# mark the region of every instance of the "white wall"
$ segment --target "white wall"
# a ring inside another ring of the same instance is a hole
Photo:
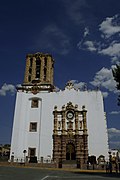
[[[40,159],[41,155],[46,158],[48,155],[52,155],[52,145],[53,141],[52,137],[53,131],[53,114],[54,106],[57,105],[58,109],[61,110],[62,106],[66,104],[71,101],[73,105],[78,104],[78,108],[82,111],[82,106],[85,105],[87,112],[87,117],[88,137],[88,141],[89,155],[94,155],[98,157],[100,155],[108,156],[108,143],[107,128],[106,121],[104,115],[103,99],[100,91],[77,91],[73,89],[70,90],[66,89],[64,91],[47,93],[48,92],[41,92],[35,95],[31,93],[17,92],[16,104],[15,111],[13,129],[12,138],[11,151],[11,155],[13,151],[15,158],[19,158],[23,157],[23,150],[26,149],[28,153],[28,147],[36,147],[37,149],[36,155]],[[30,103],[32,97],[36,97],[40,98],[39,108],[31,108]],[[37,132],[29,132],[29,126],[30,122],[38,122],[38,127]]]

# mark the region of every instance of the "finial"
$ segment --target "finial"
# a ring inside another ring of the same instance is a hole
[[[69,80],[66,84],[66,87],[65,88],[70,90],[71,89],[75,88],[74,87],[73,83]]]

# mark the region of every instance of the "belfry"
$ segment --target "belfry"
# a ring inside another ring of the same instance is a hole
[[[76,90],[70,80],[66,85],[64,90],[56,91],[54,84],[54,80],[53,76],[54,72],[54,60],[51,55],[47,54],[39,53],[29,54],[26,57],[26,64],[24,80],[22,86],[17,87],[17,91],[15,109],[13,127],[11,145],[10,161],[14,162],[39,163],[55,163],[59,164],[61,162],[62,164],[70,162],[77,162],[78,168],[86,168],[89,157],[93,156],[97,159],[99,156],[103,155],[107,160],[108,156],[108,139],[106,118],[105,114],[102,94],[100,90]]]
[[[28,86],[32,86],[36,84],[39,86],[40,84],[41,89],[44,89],[45,87],[49,87],[45,89],[53,90],[53,71],[54,61],[51,55],[39,53],[35,53],[37,54],[28,54],[26,58],[26,67],[24,80],[23,85]]]

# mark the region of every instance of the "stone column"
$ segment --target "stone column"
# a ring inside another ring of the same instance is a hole
[[[76,159],[79,159],[81,157],[80,154],[80,149],[81,139],[80,135],[76,135],[75,143],[76,145]]]
[[[78,135],[79,134],[78,127],[78,111],[75,111],[75,134]]]
[[[80,157],[81,169],[85,168],[84,167],[84,150],[82,149]]]
[[[46,77],[46,81],[50,83],[50,79],[51,67],[51,61],[50,57],[47,57],[47,68],[46,66],[47,70]]]
[[[62,160],[62,161],[66,160],[66,135],[62,135],[62,139],[61,148],[62,152],[61,154],[62,158],[61,156]]]
[[[84,163],[87,164],[88,156],[88,135],[86,134],[87,135],[83,135],[84,147]]]
[[[57,106],[55,106],[54,109],[56,111],[53,111],[54,117],[54,127],[53,134],[56,135],[57,135],[57,125],[58,121],[57,114]]]
[[[32,68],[32,73],[31,80],[35,80],[36,76],[36,59],[37,58],[33,57]]]
[[[66,130],[65,132],[66,129],[65,126],[65,106],[62,106],[62,135],[65,135]]]
[[[52,66],[53,62],[53,61],[50,55],[49,57],[48,55],[47,60],[47,81],[51,84],[53,84],[53,64]]]
[[[87,164],[88,156],[88,140],[87,127],[86,115],[87,111],[85,110],[85,106],[82,107],[83,111],[82,109],[83,119],[83,138],[84,152],[84,158],[83,161],[84,159],[84,164]]]
[[[58,160],[58,147],[57,136],[55,135],[53,135],[53,160],[56,161]]]
[[[41,63],[40,76],[40,80],[43,84],[44,78],[44,57],[41,57]]]
[[[86,115],[87,111],[86,111],[84,106],[82,107],[83,111],[82,109],[83,121],[83,134],[87,134],[87,126]]]
[[[51,74],[50,81],[53,86],[53,82],[54,70],[54,62],[52,62],[51,65]]]
[[[26,60],[26,66],[24,79],[24,83],[28,83],[29,70],[30,62],[30,57],[27,57]]]
[[[53,79],[54,73],[54,61],[51,56],[51,67],[50,80],[50,81],[53,86],[53,81],[54,77]]]

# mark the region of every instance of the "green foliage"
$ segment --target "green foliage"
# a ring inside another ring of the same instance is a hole
[[[120,65],[116,65],[116,69],[115,67],[112,71],[114,79],[115,80],[117,84],[116,88],[118,89],[116,90],[120,90]],[[120,94],[118,97],[118,105],[120,105]]]

